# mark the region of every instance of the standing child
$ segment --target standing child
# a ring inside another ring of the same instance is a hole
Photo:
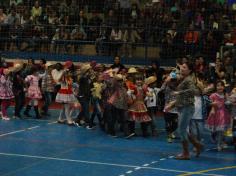
[[[147,85],[147,90],[145,99],[149,115],[150,116],[152,120],[150,125],[151,125],[152,136],[157,136],[157,131],[155,123],[155,119],[157,111],[157,102],[158,94],[160,90],[160,88],[157,88],[156,85],[157,78],[154,76],[149,76],[145,81],[146,87]]]
[[[229,103],[232,105],[231,110],[231,115],[233,119],[232,131],[233,135],[233,143],[236,151],[236,85],[235,83],[234,87],[231,92],[229,97],[228,98]]]
[[[39,86],[39,82],[40,78],[37,72],[37,68],[36,67],[32,67],[31,71],[31,75],[29,75],[25,78],[25,82],[30,85],[29,86],[27,90],[27,97],[29,98],[29,102],[24,113],[27,117],[31,117],[29,113],[30,110],[33,105],[34,109],[36,116],[37,119],[41,118],[40,113],[39,115],[38,104],[38,100],[42,98],[42,95]]]
[[[58,119],[58,123],[65,123],[64,118],[66,118],[67,122],[68,125],[72,125],[74,124],[72,119],[70,115],[71,115],[70,110],[71,112],[71,104],[78,102],[78,101],[74,94],[72,90],[72,84],[73,82],[71,77],[66,67],[63,73],[60,78],[59,77],[61,87],[56,96],[56,100],[55,101],[62,104],[62,106],[63,106]]]
[[[147,137],[148,135],[148,125],[151,121],[152,120],[149,115],[148,112],[147,108],[144,102],[145,94],[145,92],[143,88],[143,83],[142,76],[137,74],[135,83],[136,87],[136,90],[132,93],[134,93],[133,99],[133,103],[129,106],[128,110],[130,127],[131,133],[134,133],[135,131],[135,122],[141,123],[142,133],[143,133],[143,137]]]
[[[222,148],[223,142],[223,135],[225,130],[229,127],[230,123],[230,116],[225,106],[225,87],[224,82],[220,81],[219,80],[216,84],[216,92],[210,95],[210,98],[212,102],[211,106],[212,106],[211,110],[208,117],[206,127],[212,132],[216,132],[217,148],[218,151],[222,151],[223,147]]]
[[[103,79],[102,81],[102,75],[98,75],[97,79],[93,84],[93,88],[91,90],[92,98],[93,112],[90,119],[89,126],[88,124],[87,129],[91,129],[96,126],[94,122],[94,119],[96,115],[97,117],[98,118],[100,127],[102,127],[102,113],[101,104],[102,92],[104,88],[104,84],[102,83]]]
[[[165,99],[164,114],[165,126],[167,134],[167,141],[168,143],[172,143],[175,138],[174,132],[175,132],[178,126],[178,113],[177,108],[173,108],[167,112],[166,113],[165,109],[169,104],[170,103],[176,101],[176,97],[173,93],[176,91],[177,85],[177,79],[174,79],[170,76],[168,76],[165,80],[163,84],[162,83],[161,91],[163,91]]]
[[[10,104],[10,100],[14,98],[14,96],[12,90],[12,82],[11,82],[9,74],[10,74],[10,70],[8,69],[4,69],[3,72],[4,73],[0,75],[0,96],[1,102],[2,118],[4,120],[10,120],[8,116],[7,115],[7,108],[8,108]]]
[[[44,103],[41,110],[41,115],[46,116],[50,116],[50,114],[48,112],[49,106],[51,105],[52,101],[52,97],[54,90],[54,81],[51,73],[53,64],[52,62],[47,62],[45,65],[45,73],[43,75],[42,79],[42,83],[41,87],[43,92],[44,98]]]

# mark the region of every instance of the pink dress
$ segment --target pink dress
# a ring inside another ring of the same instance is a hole
[[[29,85],[27,92],[27,97],[31,99],[41,99],[42,97],[42,96],[39,86],[39,77],[37,76],[32,75],[28,75],[25,79],[25,81],[29,83],[30,87]]]
[[[5,78],[7,77],[3,75],[0,75],[0,99],[10,99],[14,98],[14,95],[12,89],[12,83],[9,78]]]
[[[214,94],[211,94],[210,98],[212,101],[217,103],[217,107],[215,109],[215,113],[208,116],[206,127],[211,131],[223,131],[227,129],[230,125],[230,115],[228,111],[225,106],[225,99],[224,95],[220,95],[216,93],[212,93]]]
[[[128,110],[129,116],[130,119],[128,120],[139,122],[147,122],[151,121],[151,119],[149,115],[148,116],[148,111],[144,102],[144,96],[145,98],[144,92],[142,88],[139,88],[137,87],[136,99],[134,101],[132,105],[131,104]]]

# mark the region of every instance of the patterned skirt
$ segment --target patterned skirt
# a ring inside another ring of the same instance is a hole
[[[0,91],[0,99],[9,99],[7,100],[12,99],[14,98],[14,95],[11,89],[7,89],[1,88]]]
[[[77,98],[75,96],[72,92],[71,90],[64,89],[60,89],[56,96],[56,97],[55,101],[59,103],[74,103],[78,102]]]
[[[42,95],[39,87],[35,86],[30,86],[27,91],[27,97],[31,99],[41,99],[42,97]]]
[[[141,122],[147,122],[151,121],[151,119],[148,113],[148,111],[144,103],[145,102],[139,101],[137,101],[133,103],[128,110],[129,118],[130,121]]]

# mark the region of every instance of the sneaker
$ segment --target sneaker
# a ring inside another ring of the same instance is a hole
[[[82,127],[83,126],[79,123],[74,121],[73,124],[78,127]]]
[[[72,121],[67,121],[67,123],[66,121],[67,125],[72,126],[74,126],[74,122]]]
[[[9,121],[11,119],[8,117],[2,117],[3,120]]]
[[[134,136],[135,136],[135,133],[132,133],[124,137],[127,139],[129,139]]]
[[[170,133],[172,134],[170,135],[172,139],[176,139],[176,137],[174,133]]]
[[[79,122],[82,127],[85,123],[85,121],[84,120],[80,120]]]
[[[119,137],[115,134],[109,134],[112,138],[116,138]]]
[[[224,149],[223,148],[222,146],[218,146],[217,149],[218,152],[220,152]]]
[[[88,125],[87,127],[86,125],[86,129],[91,130],[95,128],[95,126],[92,126]]]
[[[167,137],[167,141],[168,143],[172,143],[173,141],[174,140],[170,137]]]

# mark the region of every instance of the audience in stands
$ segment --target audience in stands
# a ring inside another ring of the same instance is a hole
[[[105,0],[88,2],[84,1],[67,0],[61,1],[56,0],[48,2],[40,1],[31,1],[21,0],[19,1],[11,1],[8,5],[5,1],[1,2],[0,13],[0,39],[3,41],[7,38],[9,42],[5,42],[1,42],[1,50],[18,50],[49,51],[43,50],[35,44],[42,39],[43,43],[48,45],[55,41],[55,35],[58,35],[58,30],[59,26],[64,26],[67,37],[58,37],[58,41],[56,45],[64,45],[57,50],[51,50],[51,52],[65,52],[65,46],[76,45],[75,40],[80,40],[82,39],[74,36],[75,26],[79,26],[79,30],[83,35],[82,40],[87,42],[98,41],[101,36],[100,34],[105,32],[106,36],[113,36],[114,31],[111,29],[119,29],[122,31],[119,40],[120,45],[125,45],[125,48],[131,48],[126,43],[127,31],[131,30],[137,32],[136,39],[131,40],[132,49],[135,45],[148,46],[153,45],[162,49],[161,58],[176,58],[184,54],[190,54],[193,56],[200,51],[206,56],[206,60],[213,60],[221,45],[235,45],[235,10],[232,2],[214,1],[188,1],[186,4],[184,0],[173,1],[155,0],[141,3],[137,0]],[[100,50],[106,50],[98,53],[115,55],[116,51],[110,52],[111,48],[117,48],[117,41],[113,41],[115,37],[109,37],[100,44]],[[124,55],[128,56],[132,56],[130,49],[126,49]],[[71,49],[66,49],[66,53],[77,54]],[[12,33],[17,34],[12,37]],[[33,38],[32,42],[28,38]],[[170,52],[166,52],[167,47]],[[15,44],[10,47],[11,43]]]

